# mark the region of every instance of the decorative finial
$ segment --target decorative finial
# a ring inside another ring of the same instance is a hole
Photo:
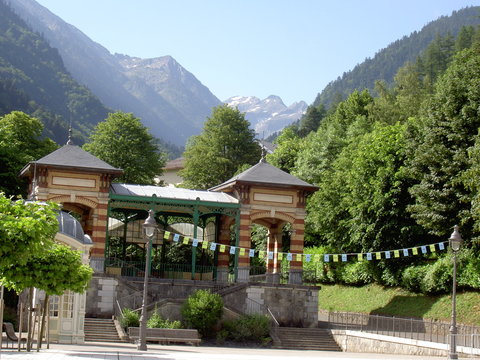
[[[73,145],[72,134],[72,128],[70,125],[69,130],[68,140],[66,144],[69,145]]]

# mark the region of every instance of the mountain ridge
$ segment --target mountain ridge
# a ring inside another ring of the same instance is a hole
[[[246,119],[250,121],[252,129],[263,138],[267,137],[271,134],[279,131],[288,125],[300,119],[305,113],[308,106],[306,102],[302,101],[295,102],[287,107],[279,96],[271,95],[262,100],[254,96],[233,96],[224,101],[229,107],[237,108],[241,112],[245,113]]]
[[[169,97],[156,91],[154,87],[144,82],[136,70],[134,73],[125,70],[116,57],[105,48],[89,38],[75,27],[67,23],[44,7],[33,0],[10,0],[10,4],[21,17],[31,28],[44,36],[50,43],[52,47],[57,48],[67,68],[75,79],[90,89],[106,105],[114,110],[120,110],[133,113],[142,119],[143,123],[150,128],[153,135],[178,145],[184,145],[189,136],[199,133],[204,120],[211,112],[211,108],[221,103],[206,87],[197,86],[210,94],[206,96],[212,102],[206,105],[195,97],[195,92],[190,92],[189,107],[185,110],[170,101],[176,97],[175,93]],[[188,113],[192,116],[192,108],[196,109],[193,117],[187,118]],[[199,82],[192,74],[193,79]]]
[[[326,85],[322,91],[318,93],[312,105],[314,106],[325,105],[329,106],[338,101],[340,97],[345,98],[355,90],[360,90],[367,89],[374,91],[375,81],[383,80],[392,85],[393,78],[400,67],[404,65],[409,61],[413,62],[428,45],[434,40],[437,35],[444,36],[448,33],[454,36],[459,32],[462,26],[473,25],[480,25],[480,6],[471,6],[453,12],[449,15],[445,15],[429,22],[420,29],[392,42],[388,46],[377,51],[372,58],[368,57],[361,63],[357,64],[353,69],[344,72],[342,76],[339,76]]]

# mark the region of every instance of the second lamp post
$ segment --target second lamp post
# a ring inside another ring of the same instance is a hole
[[[139,350],[147,351],[146,339],[147,311],[146,307],[148,305],[146,304],[148,295],[148,284],[150,267],[151,259],[150,255],[152,246],[152,242],[153,236],[157,227],[157,223],[154,217],[154,211],[149,209],[148,214],[149,214],[143,225],[144,230],[147,238],[146,257],[145,269],[144,278],[144,285],[143,294],[141,315],[140,319],[139,340],[137,347],[138,351]]]

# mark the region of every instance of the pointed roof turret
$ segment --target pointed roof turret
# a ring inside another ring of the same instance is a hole
[[[67,144],[40,159],[36,161],[33,161],[28,164],[21,170],[20,175],[24,176],[31,172],[33,165],[59,168],[66,169],[72,169],[80,171],[89,171],[107,173],[117,176],[119,176],[123,173],[123,169],[116,168],[86,151],[75,145],[72,145],[67,142]]]
[[[265,185],[271,187],[286,187],[306,190],[312,192],[318,190],[318,187],[310,184],[266,162],[265,158],[262,157],[258,163],[250,168],[219,185],[213,187],[208,190],[215,191],[224,191],[238,184]]]

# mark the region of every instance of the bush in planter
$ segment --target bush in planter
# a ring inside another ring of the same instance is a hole
[[[204,336],[208,336],[213,327],[220,319],[223,313],[223,301],[220,295],[212,293],[206,290],[198,290],[187,298],[182,308],[182,315],[187,326],[195,328]]]
[[[147,324],[147,328],[156,328],[175,329],[180,329],[181,325],[180,321],[171,321],[167,319],[163,319],[156,309],[155,310],[155,311],[149,319],[148,318]]]
[[[269,337],[270,327],[270,321],[267,315],[253,314],[255,315],[245,315],[235,320],[224,322],[223,327],[228,333],[228,337],[235,341],[252,341],[266,343]]]
[[[139,313],[135,311],[128,308],[124,308],[122,311],[122,315],[120,319],[120,323],[123,328],[125,329],[129,327],[139,327],[140,321],[139,319],[140,317]]]

